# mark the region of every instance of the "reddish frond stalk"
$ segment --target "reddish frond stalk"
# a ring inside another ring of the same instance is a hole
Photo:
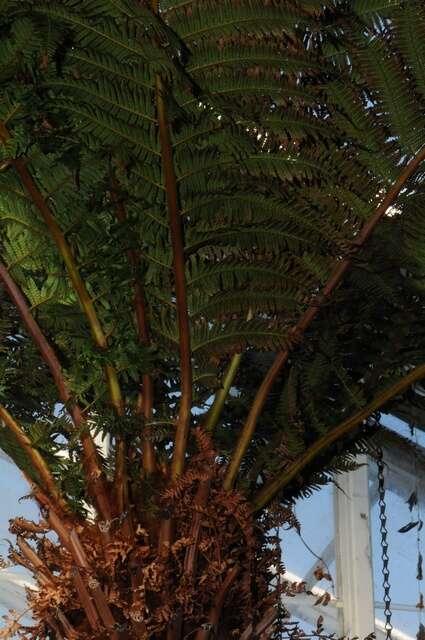
[[[0,261],[0,279],[21,317],[33,341],[38,348],[45,362],[48,366],[50,370],[59,393],[59,396],[62,402],[67,403],[70,401],[70,395],[64,379],[61,366],[52,348],[32,315],[28,304],[24,296],[10,274],[4,263]]]
[[[114,640],[124,640],[124,633],[120,639],[120,634],[115,631],[116,625],[116,621],[112,613],[107,599],[99,583],[98,583],[94,577],[88,580],[88,586],[93,598],[100,617],[105,627],[108,629],[110,637]],[[91,569],[89,562],[83,547],[76,531],[73,528],[69,536],[70,549],[74,560],[78,567],[82,569],[86,574],[90,575]]]
[[[129,501],[128,490],[128,478],[126,470],[127,462],[127,452],[128,448],[124,438],[117,438],[115,457],[115,466],[114,489],[116,501],[116,511],[120,515],[127,511]]]
[[[97,449],[92,437],[87,428],[84,428],[80,435],[80,439],[83,450],[83,465],[87,482],[88,493],[92,498],[99,513],[104,520],[110,521],[113,518],[112,513],[111,502],[109,496],[108,484]]]
[[[211,480],[201,480],[195,498],[195,503],[198,509],[193,519],[191,528],[190,537],[193,538],[193,543],[187,548],[185,557],[184,568],[186,574],[195,575],[196,571],[202,522],[203,515],[202,510],[206,508],[211,486]]]
[[[114,489],[117,508],[117,512],[121,514],[129,510],[129,498],[128,475],[126,470],[127,462],[128,448],[124,440],[121,437],[117,442],[116,447],[115,468]],[[114,409],[117,416],[124,416],[124,404],[117,378],[115,376],[112,386],[110,383],[111,398]],[[118,198],[116,193],[112,190],[111,195],[112,200],[116,203],[116,214],[119,221],[123,222],[128,218],[123,204]],[[128,254],[130,263],[135,274],[137,273],[138,260],[135,252],[129,250]],[[125,527],[129,534],[131,529],[131,517],[128,515],[126,519]],[[141,312],[145,316],[143,309],[142,311],[138,308],[140,301],[136,297],[136,314],[138,319]]]
[[[124,528],[126,531],[127,535],[131,535],[131,516],[129,512],[129,493],[127,468],[128,448],[127,442],[120,436],[116,438],[115,463],[115,472],[113,482],[113,486],[115,502],[115,511],[116,515],[120,516],[125,513]],[[124,408],[119,387],[117,387],[118,394],[113,405],[116,414],[119,418],[124,416]]]
[[[138,334],[139,339],[144,346],[150,346],[150,334],[146,306],[146,302],[144,290],[139,274],[140,262],[140,257],[137,251],[129,249],[127,253],[129,262],[132,268],[134,283],[134,304]],[[152,417],[153,403],[154,399],[153,392],[153,383],[150,376],[146,374],[142,376],[142,390],[139,395],[137,406],[138,411],[143,413],[145,420],[150,420]],[[155,451],[153,443],[148,440],[143,439],[142,448],[142,457],[143,469],[147,475],[152,475],[156,470],[156,466]],[[121,222],[125,222],[128,218],[126,209],[124,204],[118,197],[116,191],[111,191],[111,198],[116,204],[116,213],[117,219]]]
[[[183,614],[181,610],[177,612],[173,620],[168,627],[167,632],[166,640],[181,640],[181,636],[183,628]]]
[[[52,586],[54,585],[54,576],[42,560],[38,556],[32,547],[19,535],[17,538],[17,544],[22,554],[33,568],[36,571],[40,571],[44,576],[48,583]]]
[[[160,524],[158,542],[158,553],[161,558],[164,559],[168,558],[171,552],[171,547],[173,536],[173,521],[171,517],[171,514],[165,513],[161,519]]]
[[[58,609],[57,614],[58,619],[60,622],[65,633],[65,637],[71,640],[77,640],[81,636],[75,629],[60,609]]]
[[[46,617],[46,621],[56,634],[56,640],[64,640],[64,637],[63,637],[60,629],[56,622],[51,616],[47,615]]]
[[[53,531],[57,534],[60,541],[63,546],[70,551],[71,550],[70,543],[70,532],[73,526],[65,520],[61,519],[54,509],[47,509],[47,520]]]
[[[95,445],[87,428],[84,427],[84,422],[80,408],[73,401],[64,376],[61,365],[53,349],[31,313],[28,303],[4,264],[0,260],[0,279],[19,313],[34,343],[39,350],[43,359],[49,368],[58,391],[60,401],[66,406],[70,413],[75,427],[82,430],[80,435],[84,457],[84,466],[88,483],[88,489],[95,502],[96,506],[104,519],[110,520],[112,516],[105,479],[100,459]]]
[[[289,357],[289,351],[285,350],[277,354],[274,362],[269,370],[258,391],[252,405],[247,419],[241,432],[224,480],[224,488],[229,491],[234,485],[243,458],[251,442],[257,422],[269,394],[277,377],[282,370]],[[358,251],[362,248],[386,213],[389,207],[393,205],[406,183],[425,159],[425,146],[406,166],[387,194],[357,235],[352,243]],[[320,293],[319,298],[327,301],[339,285],[353,261],[353,257],[345,257],[337,262],[327,282]],[[319,313],[320,305],[316,304],[317,296],[313,296],[308,307],[291,331],[297,336],[297,342],[304,336],[306,330]]]
[[[131,532],[131,516],[129,512],[129,493],[127,467],[128,447],[125,439],[121,437],[117,437],[116,441],[115,464],[115,474],[113,482],[115,501],[115,509],[117,514],[120,515],[127,513],[124,523],[124,528],[129,536]],[[107,364],[105,370],[110,381],[110,395],[113,407],[115,412],[118,417],[123,417],[125,409],[120,387],[114,368]]]
[[[89,593],[77,567],[73,567],[72,572],[72,577],[80,602],[83,607],[90,625],[94,631],[98,631],[100,620],[96,609]]]
[[[173,254],[173,265],[175,285],[177,315],[179,331],[179,347],[181,386],[181,394],[172,461],[171,476],[174,481],[181,474],[184,468],[187,443],[190,425],[192,401],[192,370],[189,319],[187,304],[184,247],[183,232],[180,212],[177,182],[174,166],[167,111],[163,93],[164,89],[159,73],[156,78],[156,102],[162,163],[170,225],[170,231]],[[151,9],[156,16],[159,12],[159,0],[151,0]]]
[[[218,627],[220,620],[221,613],[225,600],[230,589],[234,583],[240,571],[240,566],[234,566],[228,573],[221,586],[221,587],[216,596],[208,618],[208,620],[211,628],[199,630],[196,636],[196,640],[208,640],[211,636],[213,631],[214,636],[217,635]]]
[[[240,640],[251,640],[254,638],[260,638],[273,624],[277,618],[279,613],[277,607],[271,607],[266,613],[263,618],[256,626],[254,631],[252,623],[249,625],[241,635]]]
[[[157,75],[156,97],[162,160],[170,225],[170,230],[173,255],[173,263],[179,336],[180,373],[181,377],[181,394],[174,446],[171,471],[172,479],[176,479],[183,472],[191,417],[192,395],[192,372],[189,317],[187,303],[183,232],[181,220],[176,176],[174,168],[169,128],[161,78]]]
[[[21,471],[24,478],[28,484],[31,490],[31,495],[38,504],[41,509],[44,510],[55,512],[57,511],[63,517],[65,513],[56,502],[37,485],[32,479],[25,471]],[[72,514],[68,513],[67,512],[66,517],[68,517]]]
[[[153,383],[152,378],[148,375],[144,375],[142,378],[142,390],[139,395],[139,405],[141,407],[145,421],[151,420],[153,415]],[[143,469],[148,476],[156,472],[157,467],[154,444],[146,438],[150,436],[151,432],[151,428],[145,428],[145,436],[142,442],[142,457]]]

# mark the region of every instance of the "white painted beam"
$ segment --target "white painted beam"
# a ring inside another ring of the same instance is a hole
[[[363,455],[358,457],[358,462],[363,465],[357,470],[343,474],[337,479],[340,489],[336,488],[335,493],[335,524],[337,564],[337,586],[338,598],[342,601],[341,616],[341,634],[348,637],[356,636],[363,638],[375,631],[374,596],[370,530],[370,515],[367,456]]]

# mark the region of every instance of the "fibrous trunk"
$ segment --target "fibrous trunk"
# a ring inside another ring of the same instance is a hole
[[[266,532],[270,527],[271,521],[258,522],[245,498],[237,492],[226,492],[222,487],[223,469],[205,434],[198,430],[197,437],[200,453],[194,456],[186,471],[172,487],[147,494],[145,480],[133,479],[130,511],[110,521],[76,519],[46,509],[38,526],[18,518],[12,522],[11,530],[18,536],[17,548],[10,552],[12,560],[29,568],[37,578],[38,590],[30,593],[29,598],[36,624],[33,629],[21,629],[23,637],[40,640],[54,637],[94,639],[182,640],[187,637],[202,640],[210,638],[255,638],[255,628],[268,638],[274,629],[278,592],[273,582],[280,551]],[[167,479],[158,475],[150,486],[165,486]],[[59,537],[52,542],[51,530]]]

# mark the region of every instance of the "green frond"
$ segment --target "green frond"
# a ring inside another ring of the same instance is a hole
[[[191,305],[191,315],[196,322],[197,317],[212,318],[220,318],[233,317],[237,315],[242,318],[247,316],[250,310],[255,316],[263,313],[272,314],[278,314],[282,317],[293,317],[296,311],[300,309],[303,301],[301,294],[297,300],[297,292],[294,291],[292,296],[288,291],[281,292],[275,291],[250,291],[244,290],[232,289],[229,291],[222,291],[215,294],[201,295],[194,296],[195,300]]]
[[[99,78],[114,79],[129,87],[133,87],[137,90],[144,90],[150,92],[155,91],[155,79],[154,74],[148,65],[132,64],[123,65],[111,55],[100,53],[96,50],[73,48],[67,54],[68,69],[71,77],[80,77],[88,81]],[[144,100],[148,99],[147,95]]]
[[[75,126],[81,137],[88,137],[93,146],[105,147],[109,146],[119,148],[120,144],[124,143],[132,146],[139,160],[141,155],[149,154],[155,156],[159,155],[153,133],[148,133],[140,128],[117,117],[112,114],[88,104],[86,105],[58,98],[55,102],[57,109],[73,117]]]
[[[287,136],[289,140],[294,139],[298,141],[308,136],[316,137],[329,138],[332,134],[331,130],[327,127],[325,122],[321,121],[318,117],[305,113],[299,108],[295,108],[289,106],[279,109],[272,114],[261,118],[261,123],[259,123],[259,129],[265,136],[273,134],[282,136]]]
[[[394,163],[391,157],[391,150],[385,130],[377,122],[371,109],[365,108],[369,100],[360,87],[344,81],[330,83],[327,88],[327,94],[330,101],[334,106],[334,117],[336,125],[340,126],[345,136],[349,136],[359,147],[358,151],[360,160],[372,171],[385,179],[392,179],[394,172]],[[378,153],[376,151],[388,147],[388,153]]]
[[[389,10],[400,7],[401,0],[352,0],[352,7],[355,13],[360,16],[365,17],[369,17],[378,15],[382,12],[386,13]]]
[[[298,388],[299,384],[297,370],[292,366],[285,382],[280,397],[276,403],[275,418],[280,428],[282,441],[291,456],[295,456],[301,453],[305,447],[305,426],[302,420],[302,413],[299,406],[300,401]]]
[[[27,278],[26,281],[25,291],[28,299],[33,309],[46,303],[51,301],[54,298],[56,286],[56,280],[54,280],[49,283],[47,283],[40,289],[32,278]]]
[[[221,49],[212,44],[196,48],[196,55],[192,57],[187,69],[197,79],[201,82],[211,74],[218,74],[222,76],[227,73],[254,75],[254,70],[257,76],[264,75],[270,78],[274,77],[279,81],[284,73],[292,73],[300,71],[319,70],[321,66],[313,59],[301,54],[289,56],[285,49],[275,51],[269,47],[257,46],[254,51],[242,46],[227,46]]]
[[[302,104],[314,104],[318,97],[306,88],[299,88],[295,85],[287,85],[278,80],[260,75],[258,78],[244,77],[239,74],[234,77],[224,77],[215,73],[208,81],[208,91],[213,96],[214,102],[223,109],[229,104],[243,115],[243,106],[252,104],[253,98],[257,97],[259,105],[264,105],[264,99],[268,103],[274,101],[278,103],[285,103],[290,100],[298,101]],[[200,98],[190,97],[181,102],[181,106],[185,108],[197,107]]]
[[[298,287],[308,287],[310,282],[312,286],[315,280],[298,264],[293,261],[278,258],[271,262],[266,255],[263,260],[249,260],[243,261],[234,259],[226,260],[223,255],[222,260],[216,263],[208,264],[206,260],[191,259],[188,277],[188,286],[195,288],[201,287],[205,290],[213,291],[222,290],[230,290],[234,288],[246,287],[250,285],[251,279],[255,278],[256,282],[265,290],[290,291],[296,291]]]
[[[232,321],[225,324],[225,326],[215,325],[206,322],[194,328],[192,349],[195,356],[204,360],[219,357],[229,353],[241,352],[249,347],[267,351],[276,351],[286,349],[291,343],[291,338],[288,329],[271,322],[257,319],[250,321]]]
[[[311,211],[307,204],[294,203],[283,198],[279,199],[276,194],[246,193],[212,192],[210,188],[206,193],[198,194],[191,194],[186,206],[181,213],[190,218],[196,229],[196,233],[213,231],[217,225],[224,226],[230,231],[233,227],[241,228],[242,223],[248,230],[251,225],[283,225],[288,229],[288,233],[298,237],[302,236],[308,245],[311,237],[319,235],[325,247],[331,246],[337,238],[337,232],[327,215],[322,215],[320,211]]]
[[[414,0],[404,4],[394,16],[393,20],[395,33],[397,37],[397,44],[415,79],[416,85],[416,89],[421,95],[423,99],[425,95],[425,23],[424,8],[422,3]]]
[[[353,272],[350,276],[355,283],[365,291],[368,295],[373,296],[375,300],[381,299],[395,302],[397,297],[395,292],[390,284],[386,282],[384,278],[379,274],[375,273],[365,265],[363,272],[362,265],[359,265],[359,269]]]
[[[287,224],[271,224],[263,223],[263,225],[241,226],[242,227],[224,225],[220,227],[213,227],[202,233],[191,234],[188,240],[186,248],[187,256],[206,246],[223,246],[228,245],[234,248],[258,250],[262,252],[267,251],[274,253],[283,251],[299,253],[302,249],[316,246],[316,242],[312,239],[299,234]]]
[[[0,421],[0,448],[16,465],[19,469],[26,472],[35,483],[40,483],[40,479],[36,471],[33,467],[32,462],[28,455],[21,448],[13,436],[4,426]]]
[[[33,217],[30,205],[25,197],[19,197],[14,190],[15,185],[7,180],[2,180],[0,176],[0,220],[7,224],[12,224],[14,229],[20,229],[20,231],[26,229],[31,231],[37,235],[46,236],[46,231],[41,222]],[[6,191],[9,194],[6,196]]]
[[[295,153],[292,155],[289,153],[269,154],[259,154],[251,157],[243,162],[250,174],[257,176],[264,176],[281,179],[281,181],[290,182],[299,179],[313,180],[324,168],[319,162],[312,159],[304,158]]]
[[[28,18],[23,17],[14,21],[7,36],[2,35],[2,41],[0,47],[0,80],[4,81],[11,78],[25,62],[30,61],[35,51],[39,48],[40,42],[34,23]]]
[[[371,95],[375,103],[375,108],[380,117],[388,117],[390,121],[390,132],[400,143],[405,151],[412,154],[416,152],[425,141],[423,134],[422,121],[422,115],[412,89],[403,70],[394,54],[388,46],[382,42],[376,41],[367,44],[361,54],[361,59],[367,73],[376,84],[376,91]]]
[[[245,33],[263,35],[267,33],[282,33],[285,29],[292,31],[294,23],[298,20],[305,19],[305,14],[283,5],[270,5],[266,7],[260,0],[247,0],[239,6],[229,0],[225,0],[218,5],[211,0],[204,0],[201,5],[193,2],[189,4],[183,3],[165,2],[162,8],[170,25],[182,39],[189,43],[202,38],[218,38],[227,36],[233,33],[241,34]]]
[[[106,14],[104,1],[99,8],[103,19],[99,20],[95,12],[93,18],[90,18],[90,7],[85,7],[85,12],[80,12],[55,4],[38,3],[34,5],[33,11],[50,19],[72,28],[76,43],[83,48],[98,50],[101,54],[106,54],[113,52],[114,58],[122,63],[132,63],[137,60],[142,64],[148,62],[157,64],[160,69],[168,66],[168,60],[165,54],[152,43],[152,38],[146,37],[146,32],[143,26],[134,21],[128,21],[118,27],[113,15]],[[111,8],[110,2],[105,4],[109,5],[107,11]]]
[[[146,99],[145,93],[138,91],[131,92],[124,87],[101,78],[96,80],[92,79],[90,81],[67,79],[56,79],[48,81],[44,86],[48,89],[59,90],[59,94],[67,94],[77,96],[79,107],[82,102],[87,102],[92,105],[97,104],[102,108],[107,109],[109,114],[114,117],[125,117],[129,126],[142,127],[145,123],[155,123],[156,121],[152,100]]]

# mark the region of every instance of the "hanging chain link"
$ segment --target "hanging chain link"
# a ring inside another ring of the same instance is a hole
[[[282,555],[282,542],[280,529],[277,525],[275,529],[276,547],[276,556],[278,561],[277,572],[277,588],[278,596],[277,607],[278,613],[276,623],[277,638],[283,638],[283,628],[284,624],[283,622],[286,612],[282,599],[283,595],[282,580],[283,576]]]
[[[387,640],[391,640],[393,626],[391,620],[392,614],[391,607],[390,584],[389,579],[390,575],[389,568],[388,541],[387,518],[386,513],[385,490],[385,482],[384,469],[383,452],[380,447],[377,452],[378,484],[380,529],[381,539],[381,551],[383,583],[382,583],[384,595],[383,595],[386,636]]]
[[[419,478],[419,463],[418,459],[419,451],[419,447],[418,430],[415,424],[410,426],[412,438],[414,439],[414,459],[415,493],[417,517],[418,524],[416,531],[417,555],[417,573],[416,577],[418,586],[418,601],[417,605],[418,617],[418,623],[419,629],[417,635],[418,640],[424,637],[425,629],[423,623],[424,598],[422,589],[423,575],[422,534],[421,536],[422,527],[421,500]],[[414,504],[413,500],[410,510],[412,511]]]

